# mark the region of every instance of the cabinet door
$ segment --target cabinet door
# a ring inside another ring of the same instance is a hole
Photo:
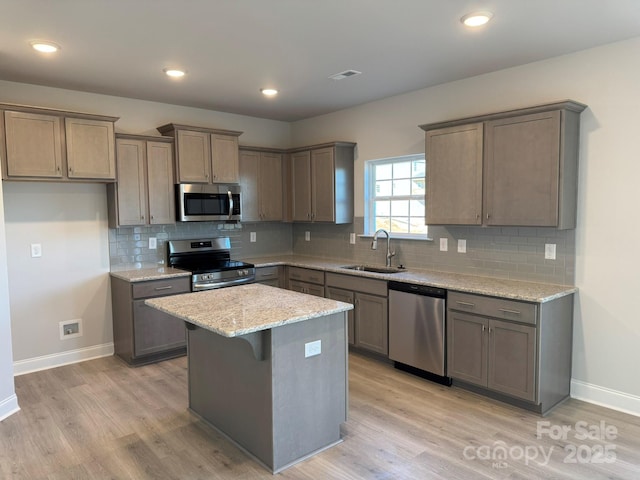
[[[282,164],[282,155],[263,151],[260,155],[258,190],[261,219],[265,221],[281,221],[283,218],[283,197]]]
[[[535,401],[536,341],[536,328],[529,326],[495,320],[489,320],[488,378],[487,388],[530,401]]]
[[[311,221],[311,213],[312,209],[311,204],[311,153],[308,151],[292,153],[291,162],[292,198],[293,202],[292,209],[292,221],[307,222]]]
[[[210,134],[203,132],[184,130],[178,130],[176,137],[176,159],[178,183],[209,183],[211,171],[211,147]]]
[[[255,270],[255,278],[256,282],[272,286],[281,287],[280,280],[282,274],[281,267],[277,266],[269,266],[267,267],[257,267]]]
[[[354,304],[354,292],[347,290],[340,289],[331,287],[326,287],[326,297],[335,300],[343,302],[348,303]],[[354,309],[348,311],[348,342],[351,346],[355,343],[355,328]]]
[[[386,355],[388,354],[388,303],[387,298],[363,294],[355,292],[355,346]]]
[[[239,183],[239,178],[238,167],[239,163],[238,142],[238,137],[229,135],[211,134],[212,181],[214,183]]]
[[[426,224],[450,224],[479,225],[482,221],[482,181],[483,123],[472,124],[426,131],[427,195]]]
[[[175,205],[173,171],[173,145],[169,143],[148,141],[147,144],[147,167],[149,210],[149,224],[171,224],[175,223]]]
[[[68,178],[115,180],[116,175],[115,158],[115,147],[114,126],[112,122],[86,119],[65,118]]]
[[[312,220],[320,222],[335,222],[335,172],[334,149],[331,147],[311,151],[311,187],[312,205],[311,210]]]
[[[164,351],[176,348],[180,348],[186,346],[186,329],[183,321],[145,305],[143,300],[136,300],[133,302],[134,356],[136,357]]]
[[[5,118],[7,174],[10,177],[39,177],[62,178],[62,164],[63,152],[61,138],[61,118],[55,116],[8,111],[3,113]]]
[[[242,194],[242,220],[245,222],[253,222],[261,220],[259,202],[259,196],[258,192],[259,186],[259,171],[260,153],[253,151],[241,151],[239,159],[240,183]]]
[[[487,122],[485,128],[485,224],[490,225],[533,226],[556,226],[558,221],[560,142],[560,110],[536,114],[526,115]]]
[[[488,321],[483,318],[449,310],[447,320],[447,333],[448,361],[447,372],[448,376],[485,387],[487,386],[487,349],[488,345],[487,332]]]
[[[133,225],[144,225],[146,222],[147,200],[144,163],[145,165],[146,145],[143,140],[120,139],[116,139],[118,176],[117,189],[117,211],[118,225],[122,226]]]

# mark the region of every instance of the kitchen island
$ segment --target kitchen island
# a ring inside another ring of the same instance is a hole
[[[258,284],[250,284],[226,288],[146,300],[146,304],[187,322],[189,402],[191,410],[272,471],[276,473],[341,441],[340,426],[347,417],[348,374],[346,325],[347,311],[354,307],[349,304]]]

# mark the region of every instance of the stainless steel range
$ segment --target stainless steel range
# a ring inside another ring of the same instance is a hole
[[[229,237],[218,237],[217,238],[186,240],[173,240],[168,242],[168,264],[172,267],[192,272],[192,291],[199,291],[255,282],[255,268],[253,264],[231,260],[230,255],[231,244]]]

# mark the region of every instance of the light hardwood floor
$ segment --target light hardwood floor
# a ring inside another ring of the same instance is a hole
[[[570,399],[545,418],[462,390],[441,386],[393,369],[390,365],[353,353],[350,357],[350,416],[343,428],[344,442],[290,468],[277,476],[286,479],[611,479],[640,479],[640,418]],[[274,476],[187,411],[186,357],[131,369],[114,356],[16,377],[16,388],[21,410],[0,423],[0,479],[266,479]],[[582,438],[587,430],[592,434],[604,424],[609,438]],[[555,438],[545,432],[557,433],[564,427],[572,430]],[[507,454],[503,460],[486,458],[503,451]],[[548,429],[538,438],[538,427]]]

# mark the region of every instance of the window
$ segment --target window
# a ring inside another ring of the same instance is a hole
[[[365,203],[366,207],[365,218],[365,234],[373,234],[376,230],[383,228],[396,236],[422,238],[426,238],[427,230],[425,223],[425,159],[423,154],[368,161],[365,168]]]

